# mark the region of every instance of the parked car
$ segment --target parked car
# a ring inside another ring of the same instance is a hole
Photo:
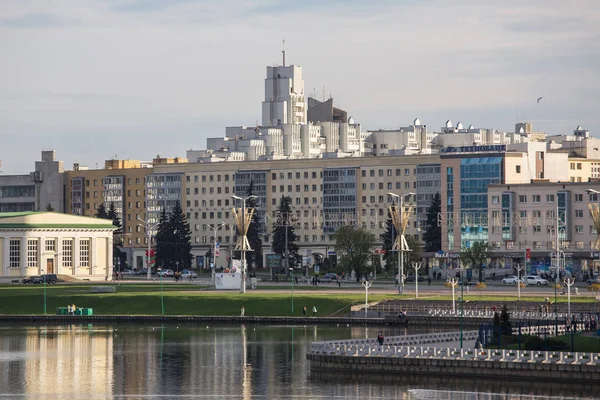
[[[171,269],[161,269],[163,270],[159,270],[156,274],[157,277],[173,277],[174,275],[174,271]]]
[[[410,275],[405,278],[405,283],[408,283],[415,282],[415,277],[414,275]],[[418,282],[424,282],[424,277],[419,275],[418,278]]]
[[[140,269],[135,271],[134,270],[133,275],[147,275],[147,269]]]
[[[122,274],[125,275],[133,275],[134,273],[134,271],[130,269],[129,269],[122,271]]]
[[[336,273],[333,273],[329,272],[331,273],[327,273],[320,279],[324,282],[329,282],[336,281],[340,278],[339,277]]]
[[[198,277],[197,273],[193,271],[188,269],[184,269],[181,274],[181,278],[184,279],[194,279],[198,278]]]
[[[31,276],[24,278],[22,281],[22,283],[26,284],[31,283],[31,284],[40,283],[41,281],[41,277],[39,276]]]
[[[45,274],[40,276],[40,283],[55,284],[57,283],[58,279],[56,274]]]
[[[529,285],[535,285],[539,286],[543,285],[547,286],[549,284],[548,280],[547,280],[535,275],[529,275],[524,278],[526,284]]]
[[[520,281],[521,283],[522,281],[522,279],[520,279],[516,276],[512,275],[514,276],[509,276],[502,279],[502,282],[505,284],[515,284]]]

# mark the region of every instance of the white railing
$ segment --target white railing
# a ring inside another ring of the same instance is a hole
[[[496,361],[530,363],[576,364],[583,365],[600,365],[600,353],[593,353],[546,351],[493,349],[484,349],[480,350],[463,348],[464,349],[452,348],[429,347],[406,345],[402,346],[387,344],[380,346],[376,344],[348,344],[328,342],[317,342],[311,344],[311,354],[318,355],[331,355],[361,357],[393,357],[462,360],[474,360],[488,362]]]
[[[458,342],[460,339],[460,332],[440,332],[438,333],[421,334],[415,335],[395,336],[385,337],[384,340],[386,345],[400,346],[429,344],[451,342]],[[353,339],[318,342],[312,344],[321,344],[327,346],[370,346],[378,344],[376,338],[362,338],[360,339]],[[478,336],[478,330],[470,330],[468,331],[463,331],[463,340],[468,341],[476,340]]]
[[[549,320],[557,318],[562,319],[566,318],[569,315],[566,313],[558,313],[556,314],[552,312],[543,313],[537,312],[530,312],[514,311],[509,313],[512,319],[530,319]],[[429,309],[425,315],[431,316],[452,317],[457,317],[461,316],[461,312],[458,308],[455,312],[451,309]],[[495,312],[491,310],[478,310],[464,309],[462,313],[463,317],[472,318],[470,317],[493,318]],[[419,315],[421,314],[413,312],[414,315]],[[500,310],[495,311],[500,315]]]

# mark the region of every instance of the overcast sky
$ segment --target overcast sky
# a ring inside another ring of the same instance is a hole
[[[533,122],[534,130],[555,133],[571,132],[579,123],[597,137],[600,130],[600,0],[516,0],[494,1],[468,0],[282,0],[1,0],[0,5],[0,158],[5,173],[24,173],[32,171],[42,149],[54,149],[70,170],[74,161],[93,167],[112,157],[149,160],[158,154],[164,157],[185,156],[185,149],[204,149],[207,137],[224,136],[225,126],[252,125],[261,119],[265,66],[281,62],[281,40],[286,39],[287,62],[303,66],[306,92],[335,97],[334,101],[368,129],[407,126],[417,117],[435,131],[448,119],[468,125],[512,131],[518,118]],[[538,106],[535,99],[545,97]]]

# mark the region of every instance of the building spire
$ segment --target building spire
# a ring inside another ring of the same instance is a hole
[[[283,65],[281,66],[285,67],[286,65],[285,54],[286,56],[285,45],[285,39],[283,39],[282,42],[282,51],[283,61]]]

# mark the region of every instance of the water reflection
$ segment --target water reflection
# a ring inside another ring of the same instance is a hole
[[[414,392],[415,389],[455,389],[454,384],[440,381],[438,386],[431,387],[432,380],[390,380],[386,377],[334,375],[309,376],[309,366],[305,355],[312,341],[350,338],[375,337],[380,329],[360,327],[286,326],[262,326],[124,325],[114,326],[70,325],[32,327],[0,326],[0,394],[16,399],[65,398],[70,400],[87,399],[127,399],[131,396],[148,395],[161,395],[165,398],[241,398],[246,399],[267,398],[328,399],[337,397],[342,398],[380,399],[387,398],[466,398],[438,390],[431,392],[443,397],[414,397],[427,392]],[[384,328],[384,335],[412,334],[420,332],[404,328]],[[483,392],[489,391],[486,386],[480,386]]]

